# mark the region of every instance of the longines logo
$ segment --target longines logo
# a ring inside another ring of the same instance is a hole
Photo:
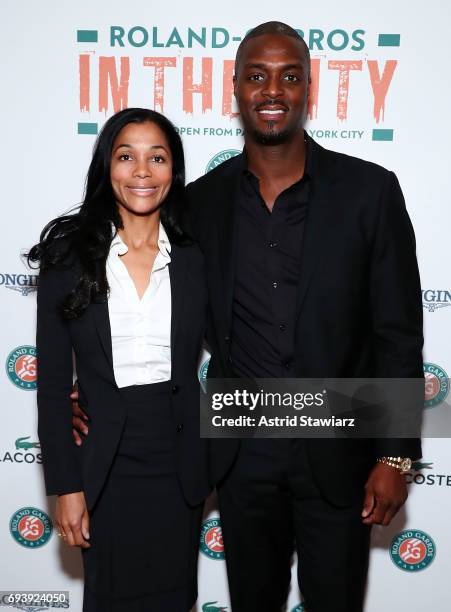
[[[42,457],[40,452],[40,443],[37,441],[30,441],[30,436],[17,438],[15,442],[15,451],[6,451],[0,454],[0,462],[5,463],[34,464],[32,463],[42,464]]]
[[[70,605],[69,601],[57,602],[57,601],[45,603],[45,605],[31,605],[33,606],[17,603],[12,604],[8,599],[8,594],[4,594],[0,600],[0,606],[5,606],[9,608],[19,610],[23,612],[42,612],[47,611],[50,609],[68,609]]]
[[[415,461],[412,465],[412,469],[404,475],[408,484],[432,486],[444,486],[451,487],[451,474],[441,474],[435,472],[433,462]],[[434,470],[432,473],[428,470]],[[422,473],[424,469],[426,473]]]
[[[429,289],[425,290],[422,290],[423,303],[423,307],[430,312],[434,312],[439,309],[446,307],[451,306],[451,291],[446,290],[434,289]]]
[[[38,275],[28,274],[0,273],[0,286],[20,293],[22,296],[26,296],[36,291],[38,284]]]

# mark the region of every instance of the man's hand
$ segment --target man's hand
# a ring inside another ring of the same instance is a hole
[[[91,544],[87,541],[90,537],[89,532],[89,516],[83,491],[79,492],[62,495],[58,496],[56,507],[56,520],[59,531],[67,544],[70,546],[79,546],[83,548],[89,548]]]
[[[75,385],[70,396],[72,403],[72,412],[73,438],[75,442],[78,446],[82,446],[82,438],[80,434],[83,434],[84,436],[88,435],[89,431],[87,424],[89,418],[86,414],[80,407],[78,403],[79,395]]]
[[[398,511],[405,502],[407,498],[407,485],[403,474],[397,469],[382,463],[377,463],[370,473],[368,480],[365,486],[365,495],[362,515],[364,525],[379,524],[387,526]]]

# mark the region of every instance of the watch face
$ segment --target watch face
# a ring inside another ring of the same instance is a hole
[[[403,459],[402,460],[400,466],[402,472],[406,472],[410,470],[412,465],[412,460],[409,458],[405,458]]]

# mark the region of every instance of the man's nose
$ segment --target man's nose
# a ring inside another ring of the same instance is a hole
[[[270,97],[275,98],[283,95],[283,90],[282,85],[280,79],[278,75],[270,75],[267,79],[262,90],[262,94]]]

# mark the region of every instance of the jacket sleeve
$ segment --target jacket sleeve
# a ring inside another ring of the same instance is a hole
[[[68,325],[61,317],[58,311],[58,305],[69,290],[66,273],[53,269],[40,274],[39,278],[37,298],[37,337],[38,381],[37,392],[38,414],[38,433],[42,450],[45,483],[47,495],[60,494],[81,491],[83,487],[78,455],[79,451],[72,438],[72,417],[70,395],[72,388],[73,370],[72,346]]]
[[[415,236],[406,208],[402,192],[395,174],[390,172],[387,177],[381,197],[379,212],[370,266],[370,299],[374,347],[374,369],[376,377],[385,378],[423,379],[423,364],[422,360],[423,330],[421,288],[415,248]],[[408,456],[415,459],[421,457],[421,444],[419,439],[387,439],[375,439],[377,455],[382,456]],[[412,407],[412,417],[417,418],[421,416],[424,398],[424,387],[417,385],[419,391],[415,397],[415,403]]]

